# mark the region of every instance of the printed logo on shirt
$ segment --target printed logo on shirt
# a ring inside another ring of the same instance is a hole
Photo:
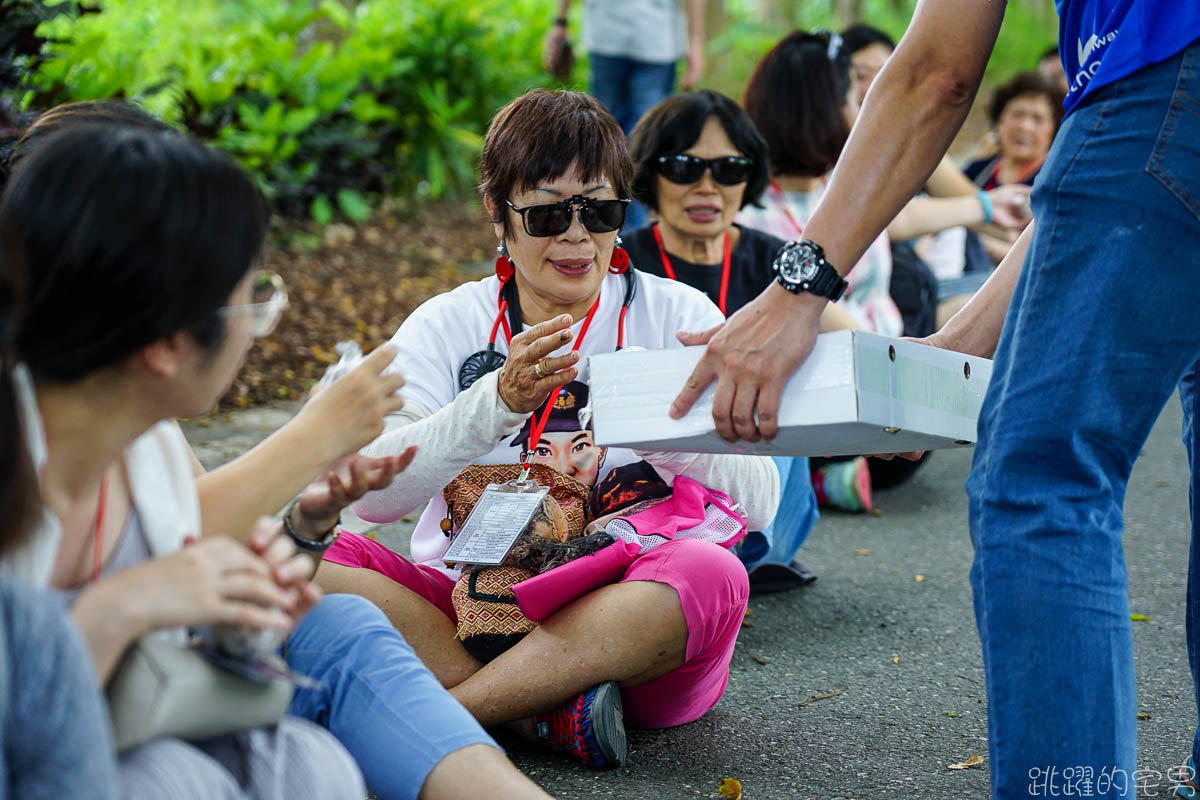
[[[1103,60],[1098,58],[1092,63],[1088,63],[1101,49],[1112,43],[1119,32],[1115,29],[1106,34],[1101,35],[1093,34],[1085,41],[1081,37],[1077,42],[1078,69],[1071,83],[1069,92],[1073,94],[1082,90],[1095,74]]]

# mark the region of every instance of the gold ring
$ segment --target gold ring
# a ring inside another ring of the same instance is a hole
[[[542,379],[545,378],[542,368],[541,362],[540,361],[534,364],[534,372],[538,379]]]

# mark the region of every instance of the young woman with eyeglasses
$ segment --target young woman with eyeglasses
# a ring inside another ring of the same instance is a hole
[[[468,468],[486,465],[518,472],[522,464],[555,468],[593,492],[622,468],[656,473],[668,482],[681,474],[734,497],[758,528],[770,522],[778,500],[777,476],[769,460],[757,457],[659,453],[596,447],[586,417],[587,355],[612,352],[619,346],[676,349],[679,329],[712,327],[723,319],[715,305],[687,285],[632,271],[617,236],[630,194],[631,171],[623,133],[599,101],[583,93],[534,90],[499,110],[489,126],[481,158],[481,189],[501,251],[496,275],[433,298],[414,311],[392,339],[404,377],[405,409],[389,418],[386,432],[364,452],[387,455],[420,444],[409,479],[367,495],[353,507],[365,519],[390,522],[428,503],[413,534],[410,562],[370,539],[345,533],[326,554],[316,579],[328,591],[358,591],[381,606],[434,673],[485,727],[505,723],[592,766],[618,765],[626,759],[625,727],[663,728],[694,720],[709,710],[722,695],[747,595],[746,571],[731,553],[706,541],[678,539],[649,551],[634,561],[618,582],[589,592],[552,615],[485,667],[456,640],[456,612],[450,596],[461,573],[444,562],[454,524],[442,490]]]
[[[16,332],[17,390],[26,440],[39,475],[44,512],[28,540],[4,560],[10,570],[66,594],[101,681],[107,681],[130,643],[148,633],[179,639],[185,626],[230,622],[285,632],[288,666],[319,684],[295,690],[289,714],[278,724],[197,743],[160,737],[122,753],[118,768],[124,797],[360,798],[366,783],[380,798],[453,798],[490,792],[503,798],[546,796],[512,766],[477,723],[446,693],[377,609],[356,596],[322,597],[309,580],[314,564],[308,554],[322,551],[337,534],[269,523],[219,531],[204,523],[189,449],[172,418],[202,413],[226,390],[255,335],[268,331],[285,303],[279,280],[253,271],[267,226],[266,205],[252,181],[228,158],[174,132],[107,122],[64,125],[21,156],[0,199],[0,228],[6,232],[4,266],[28,282],[30,305]],[[404,458],[397,458],[383,468],[393,476]]]

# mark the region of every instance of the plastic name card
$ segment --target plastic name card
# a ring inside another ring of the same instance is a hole
[[[487,486],[443,557],[446,563],[480,565],[501,565],[541,507],[550,489],[533,481],[515,481],[503,484],[492,484]]]

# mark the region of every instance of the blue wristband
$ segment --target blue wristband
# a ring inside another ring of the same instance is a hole
[[[991,200],[986,191],[980,189],[977,194],[980,203],[984,214],[983,224],[990,224],[993,220],[993,205]]]

